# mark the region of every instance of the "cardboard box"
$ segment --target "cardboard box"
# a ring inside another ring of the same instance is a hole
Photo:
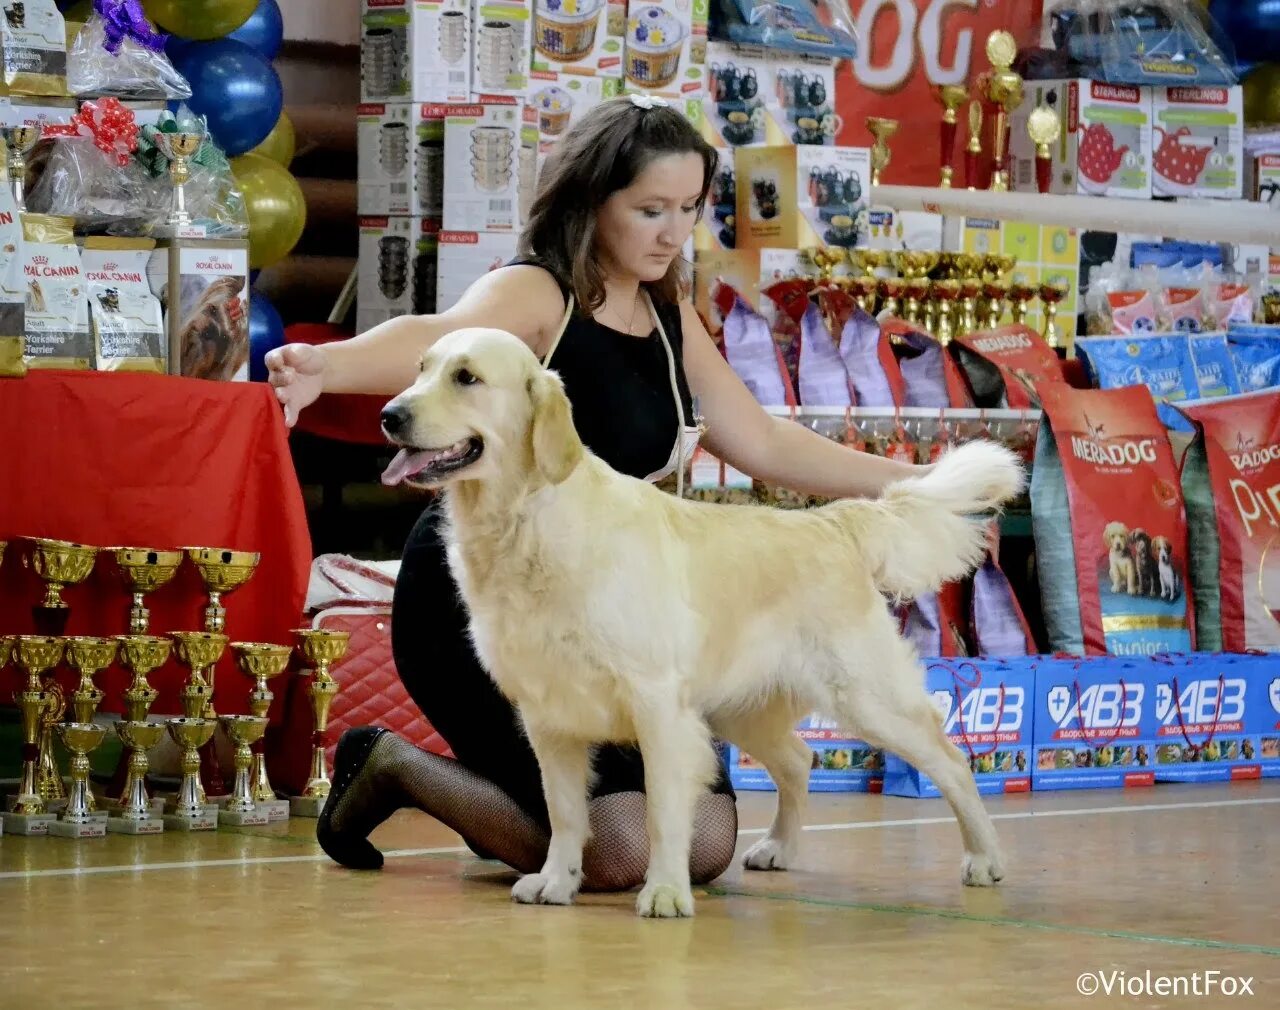
[[[884,752],[852,737],[833,722],[814,714],[801,721],[795,731],[812,751],[812,763],[808,787],[811,792],[864,792],[879,793],[883,788],[885,759]],[[765,768],[746,753],[731,744],[725,748],[731,783],[735,789],[747,791],[776,791],[776,786]]]
[[[475,0],[475,41],[473,47],[472,78],[472,99],[478,101],[501,96],[524,98],[529,93],[533,19],[532,0]]]
[[[443,212],[444,160],[444,105],[403,103],[383,104],[368,103],[358,107],[358,213],[365,216],[412,215],[439,219]]]
[[[470,98],[474,27],[471,0],[362,0],[361,102],[411,101],[418,102],[466,102]]]
[[[1242,199],[1245,173],[1243,91],[1241,86],[1229,87],[1179,87],[1157,88],[1153,94],[1153,193],[1158,196]]]
[[[706,93],[707,31],[709,0],[630,0],[627,14],[624,61],[625,86],[628,91],[687,99],[703,99]]]
[[[0,97],[0,126],[5,127],[28,126],[65,125],[70,123],[77,110],[77,102],[73,99],[65,99],[16,95],[11,97]]]
[[[1152,100],[1151,89],[1083,80],[1028,82],[1025,102],[1012,118],[1011,149],[1013,168],[1012,189],[1024,192],[1038,192],[1035,147],[1026,130],[1031,111],[1044,104],[1060,115],[1063,128],[1059,142],[1053,149],[1052,193],[1077,194],[1146,199],[1152,196]]]
[[[566,132],[591,109],[602,102],[615,98],[622,91],[620,78],[598,77],[534,70],[530,76],[529,95],[524,108],[524,143],[529,144],[529,129],[537,130],[532,165],[526,160],[531,156],[522,149],[518,168],[521,209],[520,220],[526,220],[545,160]]]
[[[835,67],[832,59],[794,53],[779,54],[760,47],[735,45],[720,41],[709,41],[707,47],[706,95],[703,100],[702,135],[716,148],[802,144],[833,146],[844,123],[835,110]]]
[[[1262,153],[1248,159],[1246,163],[1246,180],[1245,195],[1246,199],[1263,204],[1273,211],[1280,211],[1280,152],[1275,153]]]
[[[443,230],[459,232],[515,232],[519,224],[520,148],[537,144],[536,128],[524,125],[523,107],[512,104],[479,104],[449,108],[445,121]],[[526,178],[529,171],[526,154]]]
[[[438,221],[418,216],[406,217],[387,217],[369,216],[361,218],[360,225],[356,331],[360,333],[388,320],[402,315],[431,313],[435,310],[435,287]]]
[[[621,78],[623,74],[624,33],[627,13],[625,0],[534,0],[533,47],[532,70],[536,72],[561,72],[604,77]]]
[[[152,293],[161,300],[168,343],[168,374],[219,380],[247,381],[249,377],[249,246],[246,240],[175,239],[161,241],[151,255],[147,270]]]
[[[867,234],[867,205],[871,174],[869,149],[802,145],[784,148],[743,148],[736,151],[736,239],[738,248],[803,248],[830,245],[852,248],[864,241]]]
[[[442,231],[438,236],[439,242],[437,273],[437,312],[445,312],[455,304],[475,281],[485,273],[502,267],[515,257],[518,239],[514,234]]]

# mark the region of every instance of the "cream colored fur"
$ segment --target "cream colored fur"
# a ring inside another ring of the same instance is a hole
[[[797,858],[811,753],[792,731],[802,717],[817,710],[862,738],[897,753],[936,780],[958,819],[965,850],[963,882],[985,887],[1003,876],[997,840],[965,759],[944,734],[923,685],[924,670],[887,609],[884,595],[908,597],[969,573],[984,555],[986,530],[976,513],[998,507],[1021,488],[1022,472],[1011,453],[992,443],[972,443],[946,455],[931,475],[894,484],[879,501],[848,501],[805,512],[690,503],[612,470],[578,440],[561,383],[516,337],[494,330],[462,330],[445,337],[425,355],[419,380],[392,402],[411,414],[400,441],[421,448],[445,447],[475,435],[485,442],[483,458],[445,481],[450,564],[470,613],[474,647],[496,683],[517,707],[540,764],[553,832],[545,867],[515,884],[518,901],[570,904],[580,884],[592,745],[605,741],[636,742],[644,756],[651,860],[636,909],[645,916],[692,915],[689,857],[693,804],[716,774],[712,734],[728,739],[764,763],[778,787],[778,809],[769,833],[744,855],[751,869],[784,869]],[[471,385],[456,381],[461,367],[481,380]]]

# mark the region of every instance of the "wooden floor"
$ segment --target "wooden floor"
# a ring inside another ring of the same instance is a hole
[[[968,1008],[1034,1010],[1088,1005],[1077,992],[1077,977],[1091,971],[1175,976],[1210,971],[1253,978],[1254,998],[1097,996],[1091,1001],[1126,1006],[1280,1006],[1280,781],[1214,787],[1182,786],[993,798],[988,802],[1009,857],[1009,878],[995,891],[961,888],[958,832],[941,801],[814,795],[800,868],[789,873],[745,874],[738,868],[699,893],[695,920],[646,922],[633,916],[633,895],[586,896],[572,909],[516,906],[509,901],[510,872],[471,857],[455,836],[420,814],[401,813],[374,836],[390,857],[381,873],[351,873],[335,866],[315,847],[313,822],[299,819],[262,829],[79,842],[6,836],[0,839],[0,1007],[434,1008],[708,1010],[724,1008]],[[770,814],[771,795],[742,794],[742,845],[758,837]]]

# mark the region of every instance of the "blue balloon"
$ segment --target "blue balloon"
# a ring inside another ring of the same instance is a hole
[[[230,158],[251,151],[266,138],[279,119],[283,106],[282,84],[276,71],[263,55],[241,42],[229,39],[220,39],[212,42],[193,42],[179,49],[172,58],[175,68],[188,80],[193,96],[186,102],[193,112],[206,117],[212,137]]]
[[[266,381],[268,375],[264,359],[266,354],[273,349],[283,345],[285,341],[285,328],[279,313],[265,296],[254,290],[250,294],[249,332],[250,353],[249,360],[249,376],[251,381]]]
[[[262,0],[243,26],[225,37],[244,43],[271,60],[275,58],[283,42],[284,32],[283,18],[277,0]]]
[[[1213,0],[1210,6],[1210,13],[1216,20],[1235,48],[1235,54],[1238,60],[1256,62],[1274,60],[1280,51],[1280,0]]]

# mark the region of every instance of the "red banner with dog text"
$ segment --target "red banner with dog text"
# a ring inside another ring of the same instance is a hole
[[[885,184],[937,186],[940,176],[942,107],[935,94],[937,86],[954,84],[968,85],[976,98],[978,76],[991,68],[984,51],[990,33],[1003,29],[1012,32],[1021,48],[1039,45],[1042,0],[865,0],[856,6],[857,58],[841,63],[837,78],[837,110],[844,123],[838,141],[841,145],[869,147],[873,140],[864,123],[869,116],[898,120],[899,134],[890,144],[894,157],[884,176]],[[962,110],[955,145],[955,165],[960,166],[967,134],[967,112]],[[990,151],[991,115],[986,115],[984,151]]]

